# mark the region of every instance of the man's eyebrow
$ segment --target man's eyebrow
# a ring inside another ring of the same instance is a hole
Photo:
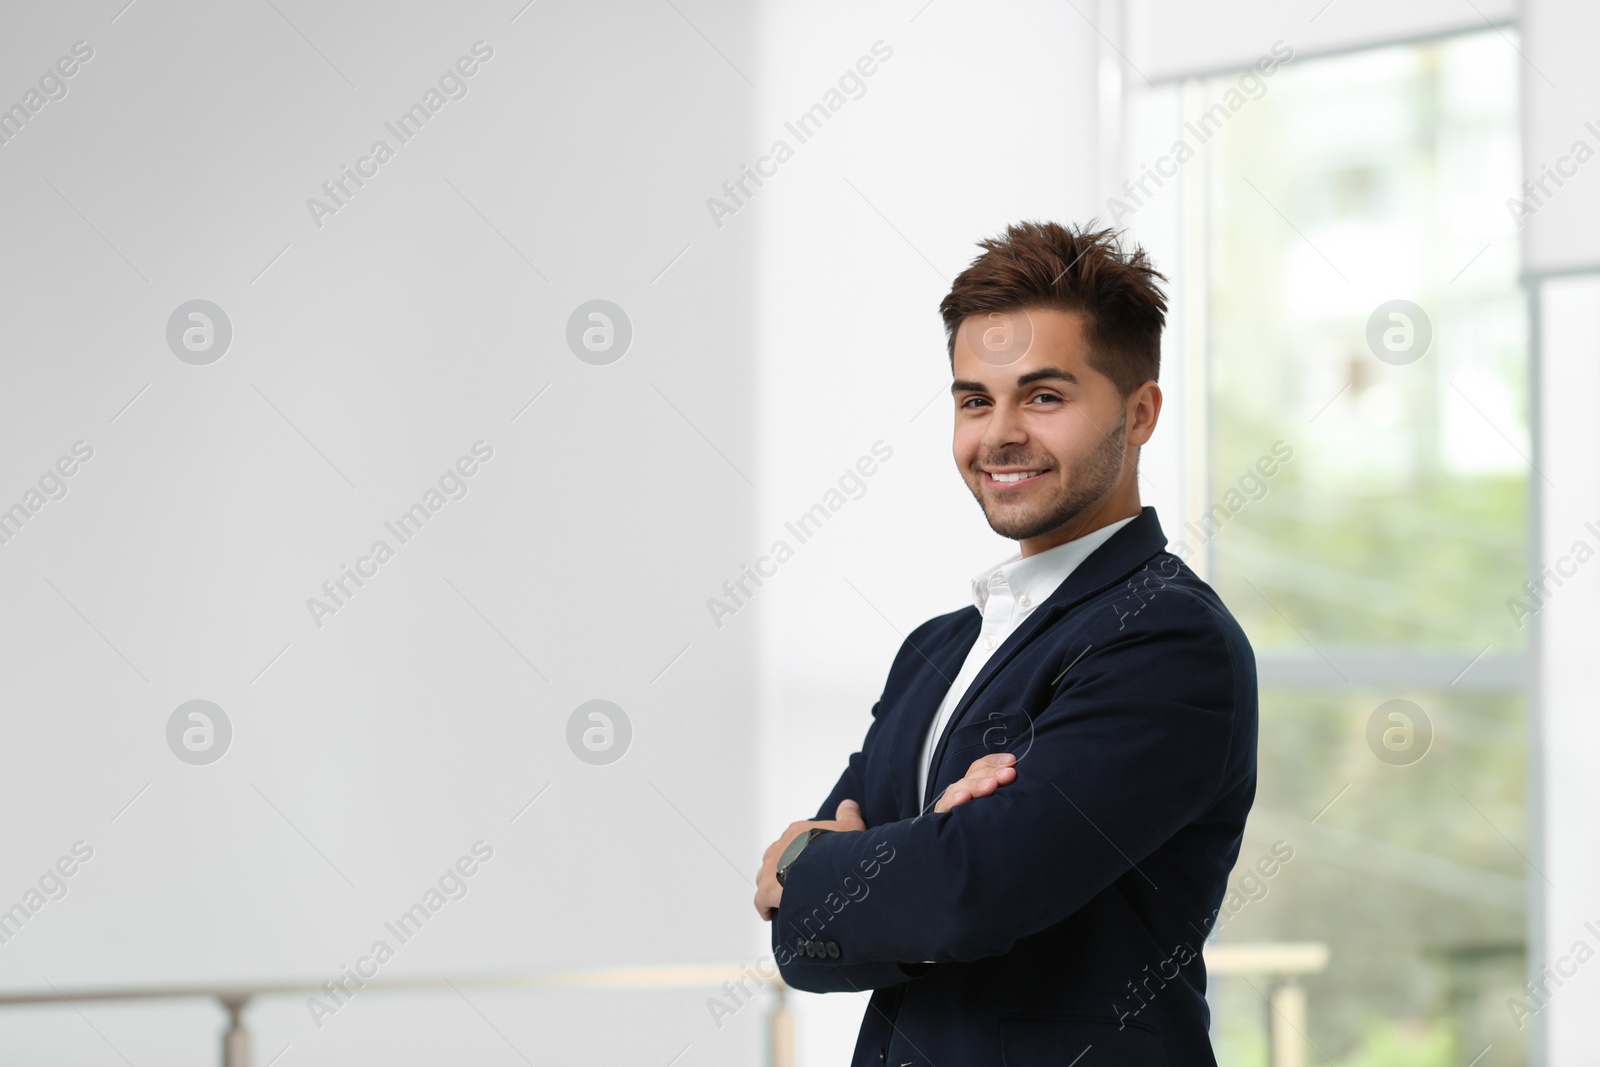
[[[1042,380],[1060,380],[1070,384],[1080,384],[1078,377],[1069,371],[1053,367],[1047,367],[1021,376],[1017,380],[1017,385],[1021,387]]]
[[[1052,367],[1047,367],[1019,376],[1016,384],[1020,388],[1041,380],[1058,380],[1075,385],[1080,384],[1079,378],[1069,371]],[[983,383],[967,380],[955,380],[951,388],[952,395],[959,392],[984,392],[988,389]]]

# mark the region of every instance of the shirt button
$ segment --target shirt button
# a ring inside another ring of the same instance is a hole
[[[990,636],[985,639],[986,647],[992,651],[997,647],[996,637]]]
[[[1030,607],[1032,602],[1029,596],[1023,594],[1019,599],[1019,605],[1025,608]]]

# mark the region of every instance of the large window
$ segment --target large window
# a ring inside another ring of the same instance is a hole
[[[1527,1063],[1528,1040],[1505,1003],[1523,984],[1529,890],[1541,876],[1528,862],[1526,640],[1507,600],[1526,600],[1531,482],[1526,310],[1518,281],[1517,227],[1503,204],[1517,188],[1517,56],[1511,32],[1492,32],[1285,64],[1204,148],[1202,212],[1185,223],[1205,269],[1195,293],[1207,340],[1210,517],[1203,567],[1256,646],[1262,676],[1260,788],[1241,862],[1285,841],[1295,858],[1219,935],[1222,941],[1321,941],[1332,948],[1326,971],[1307,979],[1313,1061],[1348,1067],[1465,1065],[1492,1043],[1495,1065]],[[1240,978],[1215,983],[1216,1037],[1223,1064],[1264,1064],[1261,995]],[[1184,106],[1195,119],[1239,81],[1230,78],[1187,85]]]

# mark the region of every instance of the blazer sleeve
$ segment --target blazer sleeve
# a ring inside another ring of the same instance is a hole
[[[1030,709],[1031,739],[1018,744],[1017,778],[994,793],[951,810],[816,838],[790,869],[775,924],[803,931],[795,935],[837,944],[838,956],[796,958],[782,973],[797,988],[840,988],[826,972],[879,964],[878,977],[915,973],[921,965],[893,961],[969,961],[1004,955],[1017,940],[1057,924],[1122,876],[1145,877],[1136,865],[1213,804],[1227,778],[1241,679],[1253,680],[1253,671],[1241,672],[1222,621],[1205,602],[1186,590],[1178,589],[1163,610],[1110,618],[1121,626],[1086,626],[1084,640],[1096,642],[1065,671],[1044,708]]]
[[[786,920],[781,905],[772,918],[770,934],[773,955],[787,984],[794,988],[813,993],[858,991],[895,985],[908,981],[916,968],[909,970],[892,961],[871,961],[832,967],[803,967],[795,964],[809,962],[803,947],[808,938],[805,930]],[[882,698],[872,708],[873,719],[861,749],[850,756],[847,767],[812,821],[834,820],[838,804],[845,799],[856,799],[866,816],[863,769],[867,752],[878,734]],[[806,847],[813,847],[819,838]]]
[[[770,939],[774,957],[788,986],[810,992],[845,992],[880,988],[905,982],[926,968],[919,964],[901,965],[891,961],[871,961],[852,965],[812,968],[797,965],[808,961],[803,948],[808,935],[801,927],[785,922],[781,906],[771,921]],[[811,821],[830,821],[835,818],[838,805],[843,799],[855,799],[862,807],[864,820],[870,825],[878,813],[868,806],[865,779],[867,756],[880,743],[884,695],[907,683],[907,673],[912,667],[914,657],[921,657],[916,643],[928,623],[906,638],[890,670],[884,693],[871,709],[872,720],[859,750],[850,755],[845,769]]]

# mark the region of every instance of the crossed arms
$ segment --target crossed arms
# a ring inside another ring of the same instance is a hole
[[[968,961],[1004,955],[1019,939],[1048,928],[1072,914],[1208,809],[1227,782],[1239,693],[1231,648],[1209,606],[1185,590],[1176,590],[1166,613],[1146,613],[1079,658],[1032,720],[1032,742],[1019,761],[983,758],[943,792],[932,813],[866,828],[854,799],[865,794],[860,776],[881,721],[877,718],[830,796],[836,818],[794,823],[765,851],[755,906],[775,924],[772,943],[787,983],[815,992],[872,988],[905,982],[926,962]],[[814,838],[778,887],[772,871],[777,857],[792,838],[813,825],[839,831]],[[794,956],[795,945],[816,938],[835,944],[838,956]]]

